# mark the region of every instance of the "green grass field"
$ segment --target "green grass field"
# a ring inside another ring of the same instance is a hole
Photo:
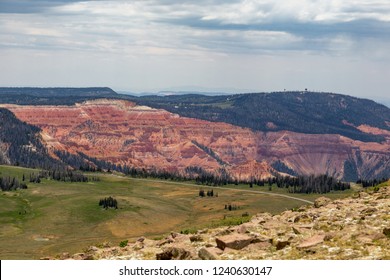
[[[228,186],[221,189],[214,189],[214,193],[218,193],[218,197],[198,197],[199,188],[210,189],[203,186],[195,186],[190,184],[165,181],[136,179],[110,174],[99,174],[101,181],[84,183],[66,183],[43,179],[40,184],[28,183],[28,189],[9,192],[0,192],[0,259],[36,259],[46,256],[54,256],[63,252],[77,253],[89,246],[109,242],[114,245],[118,245],[120,241],[144,236],[152,238],[162,237],[171,232],[190,231],[210,226],[224,225],[243,219],[242,214],[247,212],[251,215],[261,212],[276,213],[305,204],[304,202],[282,197],[247,192],[247,190],[268,191],[268,187],[255,187],[251,189],[247,186]],[[15,167],[0,166],[0,176],[28,176],[34,170]],[[98,206],[99,200],[109,196],[116,198],[120,209],[104,210]],[[240,206],[237,211],[224,210],[224,204],[234,204]],[[320,195],[296,195],[290,195],[312,201]],[[326,195],[333,198],[337,198],[348,195],[348,192]],[[271,193],[286,193],[285,191],[274,188]]]

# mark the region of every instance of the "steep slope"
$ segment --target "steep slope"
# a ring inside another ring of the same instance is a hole
[[[271,164],[276,168],[285,167],[279,171],[292,170],[300,174],[327,173],[336,177],[355,180],[359,177],[368,178],[390,176],[390,137],[388,130],[376,128],[367,125],[359,126],[357,130],[387,139],[383,143],[371,142],[364,142],[333,134],[307,134],[285,131],[261,132],[220,122],[214,122],[184,117],[159,109],[136,105],[130,101],[100,99],[70,106],[32,106],[2,105],[12,111],[20,119],[41,128],[46,142],[51,149],[65,150],[72,153],[81,152],[89,156],[117,163],[140,167],[162,169],[170,171],[182,171],[189,166],[200,166],[207,170],[214,171],[223,166],[238,179],[263,178],[271,175],[274,171]]]
[[[42,167],[59,165],[59,163],[48,155],[46,148],[42,141],[40,134],[40,130],[38,127],[24,123],[15,117],[13,113],[3,108],[0,108],[0,164],[19,165],[29,167]]]
[[[210,171],[214,171],[222,167],[216,158],[200,147],[199,142],[208,145],[215,142],[210,148],[217,147],[226,141],[230,142],[239,143],[235,149],[244,150],[251,146],[254,150],[256,140],[251,131],[223,123],[212,123],[205,121],[181,117],[163,110],[154,109],[143,106],[137,106],[133,103],[126,101],[100,99],[102,100],[89,101],[73,106],[30,106],[4,105],[12,111],[22,120],[40,127],[43,131],[46,142],[52,150],[65,150],[72,153],[81,152],[89,156],[119,164],[123,164],[150,169],[155,168],[170,171],[182,171],[189,166],[198,166]],[[255,159],[247,154],[243,154],[236,158],[229,157],[229,164],[233,166]],[[268,168],[257,172],[263,178],[270,176],[272,168],[264,164]],[[248,178],[250,175],[245,172],[241,175]],[[247,138],[246,142],[241,140]]]

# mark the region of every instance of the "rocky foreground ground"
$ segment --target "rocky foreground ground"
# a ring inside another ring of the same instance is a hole
[[[58,258],[65,259],[198,259],[209,260],[220,259],[224,260],[239,259],[384,259],[390,259],[390,186],[374,191],[362,191],[349,198],[332,201],[324,197],[317,199],[314,205],[304,206],[294,211],[289,210],[277,215],[272,215],[268,213],[260,213],[253,217],[250,222],[238,226],[199,230],[196,234],[186,234],[172,233],[162,240],[152,240],[141,237],[134,243],[129,243],[123,247],[112,247],[108,246],[90,247],[83,253],[73,255],[63,254]]]

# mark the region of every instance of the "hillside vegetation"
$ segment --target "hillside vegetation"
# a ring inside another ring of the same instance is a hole
[[[385,139],[381,136],[364,133],[355,127],[364,124],[390,131],[390,109],[371,100],[358,98],[340,94],[320,92],[297,91],[265,93],[253,93],[217,96],[209,96],[194,94],[162,96],[144,96],[138,97],[119,94],[109,88],[0,88],[0,103],[8,103],[24,105],[71,105],[88,100],[100,98],[111,98],[129,100],[152,107],[165,109],[171,112],[187,117],[197,118],[205,120],[223,122],[260,131],[276,131],[287,130],[295,132],[314,134],[339,134],[356,140],[381,142]]]
[[[101,180],[91,180],[87,182],[66,182],[42,178],[41,183],[31,183],[27,181],[28,189],[0,193],[0,259],[35,259],[47,256],[55,256],[64,252],[75,253],[90,245],[99,246],[106,242],[117,244],[125,239],[136,239],[141,236],[158,239],[172,231],[193,232],[200,228],[237,224],[248,221],[251,215],[264,211],[276,214],[282,211],[299,207],[307,203],[297,198],[313,201],[321,195],[316,194],[304,195],[288,194],[286,189],[281,189],[274,186],[272,192],[266,187],[255,187],[251,189],[246,185],[232,185],[221,188],[199,186],[186,182],[161,181],[150,179],[137,179],[111,174],[87,173],[86,176],[93,178],[98,176]],[[23,177],[29,178],[31,173],[38,174],[37,170],[6,166],[0,166],[0,177],[17,177],[21,182]],[[106,210],[100,205],[100,201],[110,197],[116,200],[118,209],[113,208]],[[199,197],[199,189],[207,191],[214,190],[214,197]],[[345,197],[350,191],[325,194],[332,198]],[[230,211],[224,205],[234,205],[237,209]],[[293,199],[280,195],[287,195],[298,199]],[[265,191],[257,194],[256,191]]]
[[[20,88],[0,87],[0,103],[7,104],[32,105],[73,105],[76,103],[80,103],[89,100],[101,98],[120,98],[121,96],[109,88],[104,87],[78,88],[44,88],[22,87]]]
[[[0,164],[21,165],[21,166],[37,168],[44,167],[53,168],[61,163],[57,161],[48,155],[46,148],[41,141],[40,134],[39,135],[40,130],[38,127],[31,125],[25,123],[16,118],[13,113],[6,109],[0,108]]]
[[[204,96],[192,95],[170,96],[156,96],[140,97],[137,102],[150,106],[165,109],[183,116],[230,123],[236,125],[262,131],[274,131],[287,130],[297,132],[315,134],[339,134],[356,140],[367,141],[383,141],[382,137],[369,134],[360,131],[355,127],[364,124],[390,131],[388,123],[390,119],[390,109],[373,101],[349,96],[330,93],[304,92],[277,92],[273,93],[257,93],[220,96]]]

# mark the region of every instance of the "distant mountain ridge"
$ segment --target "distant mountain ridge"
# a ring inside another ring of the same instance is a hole
[[[242,178],[270,176],[275,171],[293,175],[302,174],[327,174],[350,181],[362,178],[390,177],[390,109],[373,101],[334,93],[302,92],[283,92],[240,94],[220,96],[189,95],[149,96],[138,97],[118,94],[107,88],[69,89],[65,88],[35,89],[0,88],[0,106],[10,110],[21,120],[41,128],[44,138],[40,140],[52,150],[59,149],[76,155],[80,152],[88,156],[119,164],[127,164],[134,167],[163,169],[174,172],[192,166],[200,166],[210,171],[223,168]]]
[[[385,106],[370,100],[332,93],[302,92],[277,92],[273,93],[258,93],[217,96],[184,95],[176,96],[145,96],[134,99],[135,102],[157,108],[161,108],[186,117],[198,118],[211,121],[218,121],[249,128],[259,131],[281,131],[285,130],[302,133],[319,134],[337,134],[357,140],[368,142],[372,141],[377,142],[385,141],[383,137],[361,131],[357,127],[363,124],[390,131],[390,109]]]
[[[89,100],[101,98],[122,98],[119,94],[107,87],[96,87],[78,88],[56,87],[50,88],[28,87],[0,87],[0,104],[9,104],[32,105],[71,105]]]
[[[362,131],[356,127],[363,125],[367,125],[390,131],[390,108],[371,100],[333,93],[301,91],[262,93],[253,93],[211,96],[198,94],[133,96],[117,93],[111,89],[106,87],[74,88],[23,88],[0,87],[0,104],[41,105],[71,105],[93,99],[106,98],[129,100],[141,105],[145,105],[155,108],[160,108],[185,117],[197,118],[210,121],[224,122],[258,131],[281,131],[285,130],[302,133],[319,134],[338,134],[356,140],[367,142],[379,142],[384,141],[383,136],[375,135]]]

